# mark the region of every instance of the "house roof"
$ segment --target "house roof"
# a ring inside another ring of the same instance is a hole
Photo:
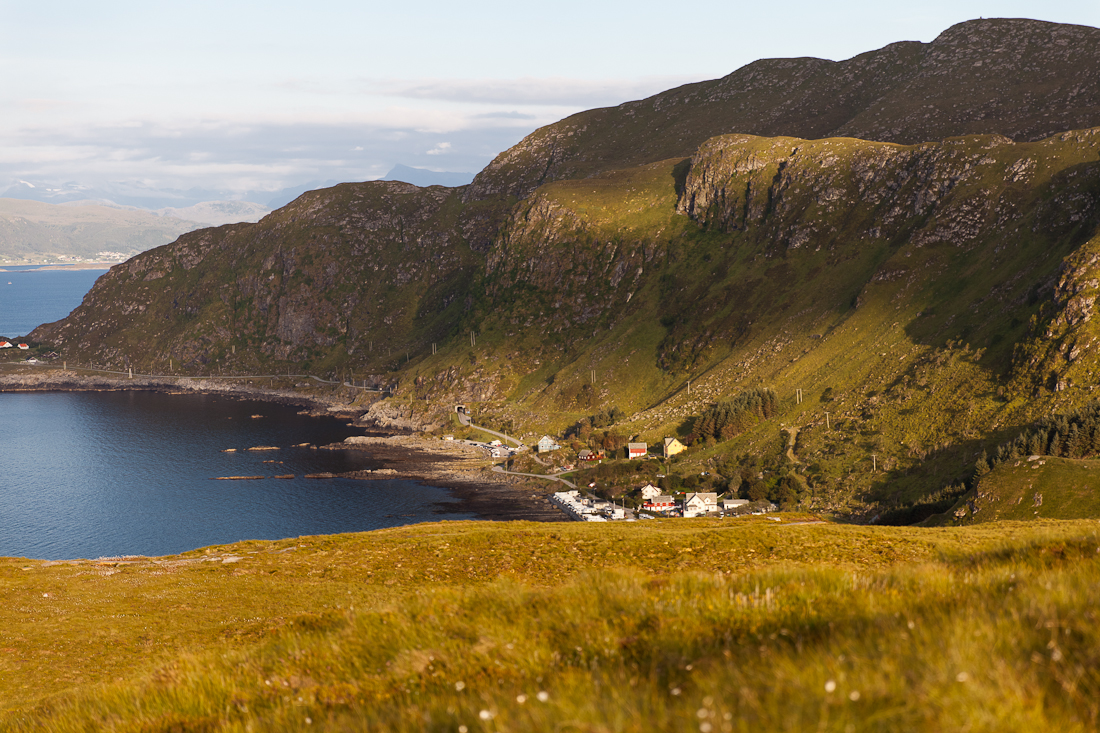
[[[677,438],[673,437],[665,437],[664,440],[664,446],[668,447],[669,446],[674,443],[680,443]]]
[[[646,443],[628,443],[628,449],[633,450],[647,450],[648,448]]]

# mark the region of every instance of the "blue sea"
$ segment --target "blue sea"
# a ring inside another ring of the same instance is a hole
[[[453,513],[455,500],[444,490],[405,480],[306,479],[306,474],[375,468],[381,465],[367,452],[295,447],[302,442],[323,446],[363,432],[339,420],[299,415],[296,407],[207,395],[136,392],[0,393],[0,556],[60,559],[172,554],[212,544],[368,530],[442,519],[469,519],[474,515]],[[264,476],[257,480],[216,480],[226,476]],[[273,446],[280,450],[247,451],[254,446]],[[294,479],[274,478],[293,473]]]
[[[320,450],[295,444],[326,445],[363,432],[333,418],[314,418],[298,414],[298,408],[211,395],[110,392],[81,393],[0,393],[0,556],[63,559],[172,554],[212,544],[367,530],[427,521],[474,518],[472,514],[454,513],[454,500],[447,491],[407,480],[306,479],[305,474],[376,468],[380,464],[365,451]],[[102,271],[32,271],[10,268],[0,274],[0,336],[12,338],[26,335],[38,325],[63,318],[78,305]],[[264,476],[257,480],[216,480],[223,476]],[[272,445],[280,450],[253,452],[246,448]],[[292,473],[293,479],[273,478]]]
[[[91,270],[72,269],[54,270],[37,270],[35,266],[8,267],[0,270],[0,336],[11,338],[26,336],[37,326],[65,318],[79,305],[96,280],[105,273],[107,269]]]

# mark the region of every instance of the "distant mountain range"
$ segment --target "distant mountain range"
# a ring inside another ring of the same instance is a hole
[[[338,185],[341,181],[329,179],[311,181],[275,191],[258,190],[241,192],[194,188],[185,190],[151,188],[140,183],[126,182],[105,186],[87,186],[77,182],[15,181],[0,192],[0,198],[37,201],[50,204],[84,203],[136,208],[151,211],[171,211],[173,215],[204,223],[222,224],[232,222],[210,219],[220,211],[229,212],[235,209],[224,204],[240,204],[239,212],[252,215],[262,209],[264,213],[284,206],[305,192]],[[451,187],[469,184],[475,174],[464,172],[440,172],[397,164],[380,180],[399,180],[421,186],[441,185]],[[215,204],[219,206],[191,209],[201,204]],[[233,221],[257,221],[258,217]],[[248,208],[244,204],[252,204],[261,208]]]
[[[401,181],[423,187],[438,185],[448,187],[462,186],[471,183],[475,174],[464,172],[439,172],[397,164],[380,180],[389,181]]]

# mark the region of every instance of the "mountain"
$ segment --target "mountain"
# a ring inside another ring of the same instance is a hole
[[[0,198],[0,261],[12,264],[30,264],[56,260],[60,256],[99,260],[116,258],[99,255],[104,251],[116,253],[122,258],[171,242],[182,233],[198,228],[194,222],[160,216],[150,212],[89,204],[73,205],[59,205],[23,200]]]
[[[580,113],[540,129],[498,157],[474,179],[471,197],[503,192],[521,197],[548,180],[584,177],[600,171],[690,155],[702,142],[718,134],[735,133],[806,138],[845,137],[910,144],[969,134],[999,134],[1019,141],[1034,141],[1065,130],[1092,127],[1100,122],[1100,78],[1093,71],[1100,62],[1100,29],[1017,19],[970,21],[951,27],[930,43],[901,42],[839,62],[810,58],[760,60],[721,79],[686,85],[640,101]]]
[[[32,181],[19,180],[13,182],[0,193],[0,197],[56,204],[87,204],[161,212],[168,211],[180,212],[198,222],[217,225],[242,221],[255,221],[266,212],[285,205],[306,191],[337,185],[336,180],[316,181],[275,191],[256,191],[234,192],[222,190],[194,188],[189,189],[153,188],[142,182],[119,182],[97,186],[86,185],[78,182]],[[245,217],[226,221],[219,210],[225,210],[228,215]],[[230,213],[239,206],[242,213]]]
[[[160,209],[155,212],[160,215],[204,224],[217,226],[225,224],[245,222],[255,222],[271,211],[268,207],[248,201],[209,201],[182,208],[168,207]]]
[[[1022,20],[982,20],[954,26],[930,44],[900,43],[842,62],[800,59],[759,61],[726,77],[613,108],[582,113],[537,131],[497,158],[466,187],[447,188],[378,181],[309,192],[258,222],[197,231],[110,270],[71,316],[30,335],[74,361],[193,373],[307,370],[315,374],[371,376],[394,386],[389,404],[412,415],[451,409],[454,400],[477,402],[479,421],[536,431],[561,431],[601,408],[620,407],[629,416],[613,430],[655,444],[671,434],[695,444],[685,469],[715,489],[748,490],[754,482],[798,488],[805,506],[867,517],[923,507],[947,508],[960,498],[982,448],[1000,445],[1040,416],[1086,404],[1100,369],[1100,335],[1092,317],[1100,287],[1100,93],[1096,76],[1100,30]],[[708,410],[715,404],[769,391],[776,397],[770,414],[717,425]]]
[[[423,187],[438,185],[449,187],[455,187],[469,184],[474,179],[474,174],[461,172],[439,172],[397,164],[380,180],[401,181]]]

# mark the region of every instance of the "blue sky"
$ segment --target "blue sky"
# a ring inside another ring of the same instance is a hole
[[[640,98],[683,83],[720,77],[760,57],[812,56],[840,60],[902,40],[930,41],[952,24],[977,17],[1019,17],[1100,26],[1099,0],[1028,2],[820,2],[748,3],[702,0],[690,4],[567,0],[545,4],[411,0],[407,2],[217,2],[157,3],[115,0],[33,3],[0,1],[0,57],[8,71],[0,95],[0,190],[13,180],[77,181],[91,185],[128,183],[159,188],[200,187],[228,191],[273,190],[314,180],[364,180],[381,176],[395,163],[451,171],[476,171],[529,132],[579,110]]]

